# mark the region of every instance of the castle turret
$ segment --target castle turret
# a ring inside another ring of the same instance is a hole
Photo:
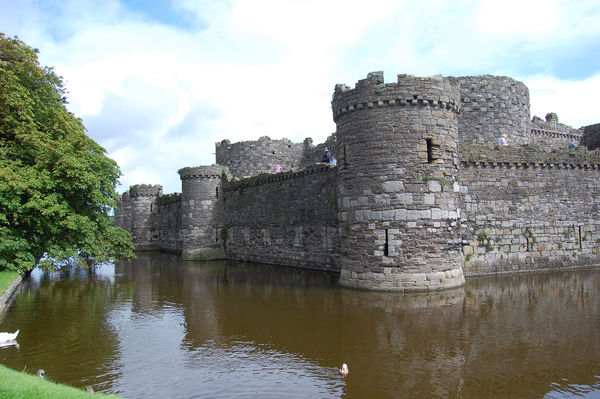
[[[530,125],[530,108],[529,91],[526,85],[514,79],[502,76],[483,75],[485,76],[449,78],[450,81],[460,83],[461,111],[458,122],[461,142],[480,142],[497,143],[498,138],[503,134],[508,135],[508,142],[512,145],[531,144]]]
[[[117,205],[114,211],[114,224],[130,232],[132,231],[131,224],[131,204],[129,191],[125,191],[117,200]]]
[[[222,166],[201,166],[197,167],[188,167],[178,170],[182,183],[181,206],[181,219],[182,229],[181,233],[182,245],[182,257],[186,260],[223,258],[223,247],[218,247],[219,235],[219,227],[216,218],[216,204],[220,194],[223,171],[227,169]]]
[[[162,186],[158,185],[149,185],[144,184],[140,185],[135,185],[130,187],[129,192],[131,211],[131,231],[134,245],[136,250],[160,250],[161,248],[158,220],[157,211],[158,213],[157,200],[162,194]]]
[[[343,84],[336,86],[332,103],[334,120],[337,126],[338,184],[339,218],[342,230],[341,267],[340,284],[351,287],[395,291],[426,291],[456,287],[464,284],[462,265],[460,230],[459,187],[456,178],[458,171],[458,126],[457,117],[460,101],[459,88],[447,79],[440,77],[421,78],[398,74],[398,83],[384,84],[383,72],[375,72],[357,83],[353,90]]]

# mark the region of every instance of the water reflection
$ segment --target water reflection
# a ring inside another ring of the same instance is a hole
[[[339,289],[337,275],[245,263],[225,262],[203,263],[183,262],[176,256],[164,254],[144,254],[133,263],[120,263],[91,272],[76,272],[60,275],[39,274],[26,283],[0,323],[2,332],[21,328],[20,347],[0,348],[2,362],[12,368],[34,370],[42,368],[57,380],[77,386],[91,385],[98,391],[117,393],[127,397],[365,397],[573,397],[590,393],[600,395],[600,331],[599,270],[468,280],[466,287],[443,293],[408,295]],[[343,381],[336,372],[343,362],[347,362],[351,372]]]

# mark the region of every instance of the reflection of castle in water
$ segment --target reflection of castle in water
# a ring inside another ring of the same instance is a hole
[[[595,270],[471,279],[463,289],[425,294],[406,295],[371,291],[343,290],[336,288],[337,275],[232,262],[178,263],[172,256],[173,270],[181,270],[182,285],[168,284],[170,288],[160,293],[135,295],[157,303],[167,299],[184,312],[186,334],[182,345],[193,354],[208,352],[207,356],[226,356],[220,352],[237,345],[248,349],[250,356],[266,352],[299,356],[303,361],[336,366],[341,357],[351,365],[353,383],[347,386],[347,394],[368,397],[376,387],[378,396],[396,395],[385,386],[401,384],[408,396],[483,397],[518,397],[529,391],[536,398],[548,392],[550,384],[568,376],[593,385],[600,346],[600,341],[589,339],[596,336],[600,313],[600,273]],[[162,268],[157,265],[145,266],[143,257],[131,266],[139,271],[136,275],[154,275],[153,279],[161,279],[153,272]]]
[[[257,141],[234,143],[225,140],[216,144],[216,165],[184,168],[179,171],[182,182],[182,194],[163,195],[161,186],[135,185],[124,193],[115,216],[116,223],[131,231],[137,250],[156,249],[181,253],[185,259],[225,258],[339,272],[341,285],[385,291],[432,291],[464,285],[464,276],[587,266],[598,262],[600,255],[600,156],[595,150],[599,145],[600,124],[578,129],[559,123],[556,114],[549,113],[544,120],[530,117],[528,88],[512,78],[490,76],[449,78],[399,75],[396,83],[384,83],[383,74],[375,71],[353,88],[337,84],[332,99],[333,118],[338,129],[325,143],[315,146],[310,139],[297,143],[263,137]],[[323,149],[328,146],[339,160],[337,166],[318,164]],[[496,146],[499,135],[507,134],[510,146]],[[274,164],[282,165],[285,173],[271,173]],[[567,149],[572,139],[582,142],[578,148]]]

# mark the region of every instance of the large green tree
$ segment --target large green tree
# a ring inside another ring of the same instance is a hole
[[[67,110],[65,92],[61,79],[51,68],[39,66],[37,52],[17,38],[9,38],[0,32],[0,268],[22,271],[28,270],[39,264],[43,267],[72,262],[88,265],[92,263],[133,257],[133,245],[128,232],[112,224],[109,213],[116,204],[117,195],[115,189],[120,172],[117,164],[106,156],[106,151],[86,135],[82,122]]]

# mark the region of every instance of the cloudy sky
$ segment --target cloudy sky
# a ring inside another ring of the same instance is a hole
[[[561,122],[577,127],[600,122],[597,99],[600,88],[600,1],[456,0],[451,1],[264,0],[0,0],[0,30],[9,36],[17,36],[38,51],[42,65],[53,66],[67,85],[70,110],[84,121],[89,136],[102,145],[122,169],[120,193],[134,183],[162,184],[165,193],[180,192],[178,168],[214,164],[215,142],[228,138],[232,141],[255,140],[264,135],[278,139],[286,137],[297,143],[310,136],[318,144],[335,130],[329,105],[335,83],[353,84],[372,71],[384,70],[386,82],[394,82],[397,74],[460,76],[489,74],[510,76],[526,83],[530,89],[532,117],[556,111]]]

